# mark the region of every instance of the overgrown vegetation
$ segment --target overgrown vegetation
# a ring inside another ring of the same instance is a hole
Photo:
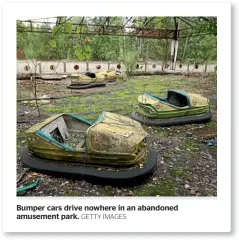
[[[149,134],[147,142],[147,147],[153,147],[159,154],[157,169],[151,178],[144,184],[140,186],[131,188],[117,188],[109,186],[96,186],[84,182],[67,180],[67,185],[65,179],[49,178],[45,175],[41,176],[44,181],[41,181],[40,190],[28,194],[50,195],[49,193],[63,196],[191,196],[200,193],[201,196],[216,195],[215,189],[216,183],[203,183],[207,178],[215,182],[216,176],[216,153],[217,147],[207,147],[204,137],[210,134],[209,140],[216,136],[216,128],[217,122],[214,120],[205,124],[192,124],[183,126],[165,127],[164,128],[143,126]],[[51,115],[64,112],[73,113],[86,118],[92,121],[96,120],[102,111],[109,111],[128,116],[137,108],[137,98],[140,93],[147,91],[159,96],[164,96],[167,89],[173,88],[177,86],[188,92],[198,92],[204,96],[209,97],[213,95],[213,82],[209,80],[210,75],[185,78],[181,76],[164,76],[142,77],[132,77],[131,82],[135,88],[133,92],[129,85],[129,82],[119,83],[115,85],[109,85],[98,92],[90,92],[80,93],[76,96],[70,96],[66,98],[51,100],[48,103],[41,106],[42,114],[42,119],[39,119],[30,114],[25,116],[22,120],[30,121],[32,119],[39,122]],[[66,88],[66,84],[63,80],[59,86],[57,82],[49,83],[42,82],[38,87],[39,94],[47,94],[50,96],[58,95],[60,90],[70,94],[70,90]],[[32,123],[18,124],[17,144],[18,152],[27,144],[25,137],[24,132]],[[30,90],[21,84],[21,89],[27,98],[27,94],[32,94]],[[19,109],[24,106],[30,108],[33,106],[23,102],[19,102]],[[50,186],[53,186],[57,182],[59,186],[57,190],[55,189],[49,190]],[[47,184],[51,180],[55,183]]]
[[[216,151],[216,146],[210,148],[202,141],[201,136],[206,136],[205,132],[210,133],[210,138],[216,136],[216,124],[214,120],[197,128],[192,125],[180,127],[160,128],[143,126],[153,140],[146,143],[158,152],[158,166],[151,180],[138,188],[127,190],[120,190],[110,186],[105,187],[88,185],[82,181],[66,183],[64,179],[49,178],[43,175],[44,181],[40,188],[46,195],[45,190],[57,182],[61,183],[59,189],[50,190],[66,196],[80,196],[93,195],[114,196],[115,194],[125,196],[170,196],[195,195],[197,191],[190,188],[201,188],[201,195],[216,194],[214,187],[202,181],[209,176],[215,183],[216,167],[215,159]],[[134,37],[91,35],[85,34],[89,25],[102,21],[101,17],[86,18],[87,25],[83,26],[72,24],[81,21],[81,17],[59,17],[58,25],[44,24],[28,26],[18,22],[17,48],[23,50],[26,58],[31,62],[38,60],[69,59],[81,61],[90,60],[97,60],[118,61],[125,66],[127,78],[136,67],[138,61],[155,60],[163,60],[165,66],[171,59],[170,40],[157,40]],[[117,81],[116,85],[109,85],[98,92],[93,92],[84,93],[78,92],[76,96],[52,100],[41,106],[42,116],[37,118],[34,114],[25,115],[25,107],[32,110],[32,103],[20,101],[17,110],[23,121],[18,126],[19,130],[17,135],[18,151],[26,145],[24,131],[35,121],[40,121],[47,116],[63,112],[76,114],[92,121],[96,120],[102,111],[108,111],[127,116],[137,108],[137,98],[140,93],[147,92],[163,97],[168,89],[180,89],[190,92],[199,93],[206,97],[216,96],[216,73],[193,76],[189,72],[187,76],[168,76],[132,77],[127,82]],[[182,62],[186,61],[193,63],[216,61],[216,34],[214,35],[202,35],[195,38],[182,38],[179,45],[178,60]],[[28,97],[38,97],[43,95],[58,96],[72,94],[66,87],[65,81],[50,83],[36,80],[36,74],[32,73],[34,77],[30,87],[19,84],[18,94],[19,98]],[[164,17],[155,17],[147,26],[174,29],[174,23],[172,19],[166,22]],[[201,28],[209,31],[216,27],[216,18],[208,18],[201,24],[202,18],[193,18]],[[143,27],[146,18],[136,17],[134,23],[136,27]],[[115,25],[124,25],[127,19],[122,17],[115,17]],[[27,33],[22,30],[26,27],[31,27],[37,29],[39,33]],[[180,28],[186,28],[185,22],[180,22]],[[216,105],[212,105],[213,109],[216,113]],[[38,189],[39,195],[43,194]],[[193,31],[198,31],[197,27]]]
[[[138,190],[137,189],[134,193],[135,196],[175,196],[174,185],[174,184],[171,180],[167,179],[163,179],[159,184],[152,186],[150,186],[146,188]]]
[[[125,115],[129,115],[133,109],[137,109],[137,101],[138,95],[144,92],[148,92],[160,96],[165,96],[167,90],[176,88],[191,92],[197,92],[198,89],[193,89],[194,86],[200,84],[201,86],[200,92],[204,91],[207,97],[207,86],[208,78],[184,78],[181,76],[153,76],[151,77],[133,77],[129,82],[119,83],[111,90],[106,93],[104,91],[92,94],[92,93],[65,98],[52,100],[47,104],[41,105],[42,111],[48,114],[55,114],[64,112],[69,113],[73,113],[81,115],[94,121],[102,111],[111,111]],[[41,96],[45,94],[49,96],[55,96],[54,91],[58,91],[64,87],[66,93],[71,91],[66,89],[66,85],[55,85],[51,83],[44,83],[38,90],[38,95]],[[26,98],[32,96],[31,91],[24,87],[19,92],[23,92]],[[207,123],[211,125],[217,124],[213,121],[212,123]],[[165,134],[168,134],[166,130],[165,129]],[[31,106],[30,102],[28,105]]]
[[[100,29],[93,26],[103,22],[104,17],[85,17],[83,20],[85,25],[81,25],[82,17],[58,17],[57,25],[46,23],[48,22],[36,24],[17,22],[17,48],[23,50],[27,58],[31,60],[33,53],[35,58],[39,60],[58,59],[91,60],[121,61],[124,60],[127,64],[130,59],[130,65],[128,69],[135,67],[135,61],[138,60],[144,61],[149,60],[159,60],[171,61],[171,41],[163,39],[155,39],[139,38],[135,36],[131,37],[119,36],[89,35],[85,34],[88,30]],[[179,25],[179,29],[187,29],[182,32],[188,34],[189,37],[181,38],[178,51],[178,60],[194,63],[203,63],[209,61],[216,60],[217,56],[217,40],[216,31],[217,25],[216,18],[207,18],[193,17],[186,21],[195,21],[194,28],[190,27],[185,21],[180,21]],[[174,18],[156,17],[147,24],[147,28],[174,29],[175,27]],[[111,17],[115,20],[110,23],[114,26],[124,26],[130,20],[125,17]],[[148,19],[144,17],[133,17],[132,21],[136,29],[144,26],[144,22]],[[27,28],[33,28],[39,33],[28,33],[23,31]],[[199,32],[213,32],[216,34],[206,35],[200,35]],[[50,29],[53,34],[48,34]],[[192,33],[197,33],[196,37],[190,37],[196,35]]]

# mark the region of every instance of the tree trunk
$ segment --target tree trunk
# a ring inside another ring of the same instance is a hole
[[[208,63],[206,61],[205,63],[205,68],[204,72],[206,73],[207,71],[207,67]]]

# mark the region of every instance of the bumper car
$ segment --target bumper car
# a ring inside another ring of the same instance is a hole
[[[156,166],[157,156],[155,152],[147,150],[144,142],[147,135],[140,123],[129,118],[108,112],[103,112],[99,117],[97,121],[93,123],[81,117],[71,114],[61,114],[47,118],[44,122],[36,124],[26,131],[26,135],[28,147],[24,149],[21,154],[21,159],[26,166],[36,171],[62,177],[67,177],[86,180],[98,183],[113,185],[133,185],[139,183],[152,173]]]
[[[101,87],[106,85],[105,79],[106,81],[106,74],[105,76],[104,72],[98,73],[94,73],[88,72],[84,74],[73,74],[71,75],[72,81],[71,79],[71,84],[67,86],[67,88],[74,89],[82,89],[96,87]]]
[[[47,82],[47,80],[52,81],[59,81],[63,79],[66,79],[67,77],[67,75],[42,75],[41,78],[42,80],[46,80]]]
[[[116,81],[116,71],[113,69],[110,70],[102,72],[99,73],[105,75],[105,80],[108,82],[112,82]]]
[[[154,96],[148,93],[144,93],[138,97],[138,105],[139,109],[138,112],[133,112],[131,115],[132,118],[137,121],[146,125],[153,126],[167,126],[187,124],[194,123],[202,123],[210,120],[212,116],[210,109],[209,103],[208,99],[198,94],[188,93],[178,90],[168,90],[167,97],[160,97]]]

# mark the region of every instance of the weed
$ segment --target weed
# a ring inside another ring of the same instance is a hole
[[[175,196],[174,185],[174,184],[171,180],[167,179],[163,179],[160,183],[160,184],[152,186],[144,187],[144,189],[134,191],[134,195],[137,196]]]

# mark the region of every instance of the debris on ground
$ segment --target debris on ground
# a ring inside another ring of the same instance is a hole
[[[157,167],[152,176],[141,185],[128,188],[108,187],[92,184],[88,182],[62,178],[58,178],[40,173],[36,173],[30,170],[24,175],[18,185],[29,185],[36,177],[42,182],[35,188],[30,191],[26,191],[25,196],[160,196],[217,196],[217,105],[215,100],[210,107],[213,114],[213,121],[203,124],[195,124],[167,127],[150,127],[144,126],[144,128],[149,134],[146,140],[147,147],[153,149],[157,152]],[[209,98],[211,97],[216,98],[216,77],[211,77],[210,74],[203,76],[199,74],[191,74],[186,78],[183,76],[163,76],[135,77],[129,82],[116,82],[116,84],[109,84],[103,89],[86,89],[79,92],[75,92],[73,96],[71,91],[65,88],[70,83],[70,79],[65,79],[58,82],[54,82],[48,83],[41,80],[38,81],[38,92],[39,96],[57,97],[59,99],[51,99],[49,103],[45,104],[40,107],[41,116],[38,116],[38,111],[32,111],[34,106],[27,103],[17,102],[17,108],[19,114],[17,118],[17,159],[16,163],[18,176],[25,169],[19,156],[21,149],[27,145],[24,133],[30,126],[42,121],[48,117],[63,112],[76,114],[92,121],[96,120],[102,111],[113,111],[121,115],[129,116],[132,110],[137,107],[137,96],[143,92],[149,92],[153,94],[161,96],[169,89],[181,89],[188,92],[198,93]],[[21,80],[18,86],[18,97],[24,99],[32,97],[31,84],[29,80]],[[73,138],[67,140],[69,146],[74,147],[79,140]],[[21,115],[25,111],[31,113]],[[101,165],[96,168],[104,169]],[[137,167],[142,166],[140,162]]]

